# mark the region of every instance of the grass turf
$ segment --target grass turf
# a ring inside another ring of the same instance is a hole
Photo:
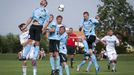
[[[107,61],[105,60],[97,62],[100,64],[101,70],[100,68],[100,73],[97,75],[134,75],[134,54],[127,54],[125,55],[119,55],[118,59],[117,68],[117,72],[114,73],[110,71],[108,71],[106,65],[107,65]],[[17,60],[17,55],[15,54],[0,54],[0,75],[22,75],[21,66],[21,62]],[[85,70],[88,63],[83,66],[80,71],[81,72],[76,72],[76,66],[82,61],[83,57],[83,55],[76,55],[75,61],[74,63],[74,67],[72,70],[70,67],[70,75],[95,75],[95,69],[93,64],[89,73],[85,73]],[[51,70],[49,62],[49,60],[48,55],[46,58],[41,61],[38,61],[38,70],[37,75],[50,75]],[[26,75],[32,75],[32,70],[31,61],[28,61],[28,74]],[[65,72],[64,70],[64,75],[66,75]],[[68,62],[69,64],[69,59]]]

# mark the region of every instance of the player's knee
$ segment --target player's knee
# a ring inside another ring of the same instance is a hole
[[[39,46],[41,44],[37,41],[35,41],[35,46]]]
[[[50,52],[49,55],[51,58],[53,55],[53,53]]]
[[[67,66],[67,63],[65,62],[62,63],[63,65],[64,68],[66,64]]]
[[[22,65],[23,64],[25,67],[27,65],[27,61],[23,61]]]
[[[74,58],[74,55],[71,55],[71,58]]]
[[[94,54],[93,53],[92,49],[88,49],[90,50],[90,55]]]
[[[36,66],[37,65],[36,60],[32,60],[32,66]]]
[[[56,50],[56,52],[54,52],[54,56],[56,57],[60,55],[59,54]]]
[[[114,59],[114,63],[117,63],[116,59],[115,61]]]
[[[33,40],[32,39],[28,39],[27,45],[28,44],[32,45]]]

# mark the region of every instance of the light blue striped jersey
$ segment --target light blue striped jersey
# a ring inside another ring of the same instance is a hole
[[[54,32],[49,32],[48,39],[55,40],[59,40],[59,29],[55,22],[51,22],[48,26],[48,28],[49,30],[54,29],[56,31]]]
[[[40,25],[42,25],[48,21],[49,17],[48,10],[42,7],[41,7],[34,9],[34,10],[32,14],[32,19],[38,21]]]
[[[88,36],[92,35],[96,35],[95,32],[95,26],[97,22],[98,24],[98,20],[91,18],[89,18],[86,22],[83,18],[81,21],[81,26],[83,26],[83,30],[85,35]]]

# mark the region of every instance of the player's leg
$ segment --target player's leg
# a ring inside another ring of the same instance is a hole
[[[35,47],[34,48],[33,47],[34,51],[32,62],[33,70],[33,75],[37,75],[37,60],[39,52],[39,42],[37,40],[35,43]]]
[[[63,59],[61,58],[63,58],[61,53],[59,53],[60,61],[59,73],[59,75],[63,75],[62,70],[63,64],[62,66]]]
[[[23,51],[19,51],[21,52],[18,52],[18,59],[21,60]]]
[[[66,75],[70,75],[69,68],[67,64],[67,59],[66,55],[61,53],[60,56],[61,60],[60,60],[62,65],[65,69],[66,73]]]
[[[86,63],[86,60],[83,60],[77,67],[77,71],[80,71],[81,67]]]
[[[35,35],[33,40],[35,40],[35,42],[34,46],[35,44],[34,49],[34,55],[33,60],[37,60],[39,53],[39,47],[40,49],[39,45],[40,47],[40,43],[42,31],[42,28],[44,27],[40,26],[35,26],[35,28],[34,35]]]
[[[64,68],[65,66],[66,75],[70,75],[69,68],[66,62],[63,62]]]
[[[70,58],[70,62],[71,68],[73,68],[74,56],[75,51],[73,47],[74,46],[67,46],[67,51],[68,49],[67,53],[68,52]]]
[[[35,42],[34,46],[35,44],[34,49],[34,54],[32,62],[33,68],[33,75],[37,75],[37,60],[39,53],[39,48],[41,37],[42,30],[42,26],[35,26],[34,29],[35,29],[34,34],[34,39],[32,39],[36,41]]]
[[[37,75],[37,61],[36,60],[32,60],[33,71],[33,75]]]
[[[52,69],[51,74],[52,75],[54,75],[55,70],[54,61],[54,55],[53,51],[54,53],[53,46],[54,48],[53,44],[53,40],[49,40],[49,56],[50,56],[49,60],[51,67],[51,71]]]
[[[107,67],[109,71],[110,69],[110,67],[112,63],[112,53],[111,52],[107,52],[108,62]]]
[[[113,57],[112,62],[112,72],[116,72],[116,68],[117,58],[117,54],[115,53],[113,53],[112,57],[113,55],[112,59]]]
[[[26,60],[26,57],[30,50],[32,46],[32,43],[35,38],[35,32],[34,34],[35,30],[35,28],[32,24],[29,31],[30,38],[28,40],[27,44],[24,48],[25,50],[22,55],[22,60]]]
[[[71,68],[73,68],[73,65],[75,53],[75,47],[73,46],[72,45],[71,52],[70,58]]]
[[[58,72],[59,71],[60,63],[59,50],[59,42],[61,41],[56,40],[55,43],[55,48],[56,46],[54,53],[56,60],[56,72]]]
[[[29,53],[32,46],[32,40],[30,39],[29,38],[28,43],[24,48],[23,46],[22,56],[22,60],[26,60],[26,58],[28,54]]]
[[[59,70],[59,75],[63,75],[62,69],[62,65],[60,65]]]
[[[50,57],[49,61],[50,59],[51,71],[52,69],[51,74],[52,75],[54,75],[55,69],[54,63],[54,59],[53,52],[49,52]]]
[[[86,71],[87,72],[89,72],[90,69],[92,64],[91,58],[90,57],[88,64]]]
[[[97,60],[95,54],[92,54],[91,57],[92,61],[95,66],[96,72],[97,75],[98,73],[100,68],[97,62]]]
[[[77,71],[80,71],[81,68],[86,62],[89,58],[89,56],[88,55],[84,53],[84,59],[77,67]]]
[[[111,61],[108,60],[107,67],[108,70],[110,70]]]
[[[73,68],[74,56],[75,55],[70,55],[70,58],[71,68]]]
[[[27,62],[26,61],[22,61],[22,71],[23,75],[27,75]]]
[[[87,40],[89,47],[91,57],[92,61],[95,66],[96,70],[96,73],[100,72],[99,71],[99,66],[97,62],[97,60],[95,54],[94,54],[92,49],[93,47],[93,43],[95,42],[96,38],[96,36],[92,35],[91,35]]]

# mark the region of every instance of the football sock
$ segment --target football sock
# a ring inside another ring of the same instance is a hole
[[[56,58],[56,69],[59,69],[60,63],[60,57],[58,55]]]
[[[23,75],[26,75],[27,73],[27,66],[22,66],[22,69]]]
[[[54,63],[54,58],[51,54],[50,59],[50,63],[52,70],[55,70]]]
[[[65,66],[66,75],[70,75],[69,70],[69,68],[67,64]]]
[[[89,61],[86,71],[89,71],[92,64],[92,61]]]
[[[80,68],[87,62],[84,60],[77,66]]]
[[[34,49],[34,58],[32,59],[36,60],[38,58],[39,50],[39,46],[35,46]]]

